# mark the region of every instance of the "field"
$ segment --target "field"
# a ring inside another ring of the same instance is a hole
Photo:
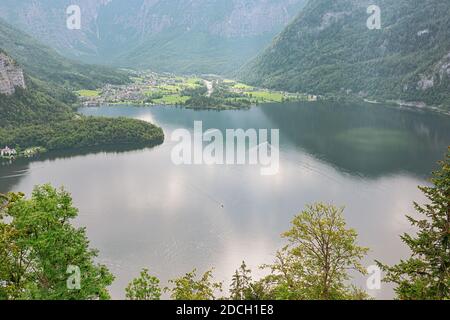
[[[188,96],[183,96],[176,94],[173,94],[169,95],[165,95],[161,98],[157,99],[153,99],[153,102],[157,104],[172,105],[180,105],[185,104],[190,97]]]
[[[92,97],[96,97],[100,96],[100,90],[78,90],[80,91],[76,91],[76,92],[79,96],[84,98],[88,97],[88,98]]]
[[[263,91],[247,91],[244,93],[251,97],[263,102],[283,102],[284,96],[285,95],[279,92]]]

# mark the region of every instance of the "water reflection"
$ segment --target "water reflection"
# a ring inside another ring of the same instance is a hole
[[[426,178],[435,167],[438,160],[442,159],[450,140],[450,117],[428,112],[413,111],[367,104],[349,105],[338,105],[327,103],[294,103],[282,105],[267,105],[243,111],[206,111],[182,110],[178,108],[152,108],[150,117],[148,109],[118,108],[100,111],[110,116],[131,116],[142,119],[151,119],[164,125],[167,133],[174,128],[182,127],[192,129],[194,120],[203,120],[205,129],[212,128],[223,130],[230,128],[280,129],[281,139],[285,151],[292,148],[300,152],[304,151],[348,173],[374,178],[405,171]],[[83,111],[88,114],[96,114],[99,109],[94,108]]]
[[[271,107],[260,108],[262,112],[270,119],[273,125],[281,128],[285,138],[289,140],[297,149],[304,149],[315,156],[350,173],[373,177],[400,172],[408,172],[424,177],[428,176],[437,161],[442,158],[450,141],[450,117],[435,114],[369,105],[335,105],[327,103],[311,104],[304,103],[285,106],[281,113],[279,108]]]
[[[205,128],[269,128],[279,128],[281,145],[280,174],[264,178],[259,173],[259,168],[250,166],[175,166],[170,162],[171,143],[169,139],[157,148],[122,152],[102,152],[79,155],[59,153],[30,162],[19,161],[8,167],[0,167],[0,176],[10,176],[19,173],[17,177],[0,179],[0,190],[19,190],[29,193],[34,185],[49,182],[57,186],[64,185],[73,195],[76,206],[81,209],[77,224],[86,227],[92,245],[100,250],[102,262],[106,262],[118,279],[111,288],[114,298],[123,297],[124,287],[144,267],[149,267],[163,282],[197,267],[200,272],[215,266],[218,279],[227,281],[244,258],[256,272],[258,264],[271,262],[274,251],[284,245],[279,235],[288,228],[291,218],[308,203],[323,201],[346,206],[345,216],[350,226],[358,230],[360,244],[372,248],[365,265],[372,264],[375,258],[392,264],[408,252],[397,236],[410,228],[403,215],[413,212],[412,200],[422,201],[423,197],[416,187],[427,182],[423,179],[433,169],[435,161],[441,158],[450,142],[448,118],[435,115],[405,112],[377,106],[346,106],[294,104],[290,105],[269,105],[244,111],[199,111],[162,107],[147,108],[131,107],[93,108],[81,110],[86,114],[151,119],[163,127],[166,134],[180,127],[192,130],[194,120],[203,120]],[[386,285],[382,291],[372,293],[379,297],[389,297],[393,294]],[[357,278],[357,283],[364,286],[364,278]]]

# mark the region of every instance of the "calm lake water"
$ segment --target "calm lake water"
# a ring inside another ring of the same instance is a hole
[[[256,266],[272,261],[275,251],[284,245],[279,235],[289,228],[291,219],[307,204],[322,201],[346,207],[345,216],[349,225],[359,231],[359,244],[370,247],[371,251],[364,263],[369,267],[375,258],[388,263],[395,263],[408,252],[399,239],[399,233],[411,230],[404,216],[413,213],[412,201],[425,201],[417,186],[427,184],[427,179],[450,143],[450,117],[372,105],[335,105],[315,103],[307,104],[267,105],[243,111],[197,111],[171,107],[141,107],[125,106],[80,109],[83,114],[101,116],[123,116],[151,121],[162,127],[166,134],[166,143],[153,149],[114,152],[93,150],[84,154],[66,153],[52,153],[31,161],[21,160],[9,165],[0,166],[0,192],[20,190],[29,194],[35,185],[46,183],[64,187],[73,194],[75,205],[81,210],[75,224],[86,227],[92,246],[100,250],[100,261],[106,264],[117,277],[111,289],[114,298],[123,298],[125,285],[146,266],[166,284],[167,280],[197,268],[201,273],[214,266],[216,278],[228,284],[233,271],[245,260],[258,277],[263,274]],[[174,166],[170,156],[174,143],[170,141],[170,134],[174,129],[185,128],[192,131],[194,120],[202,120],[204,128],[231,129],[235,128],[280,129],[280,172],[273,176],[261,176],[258,166]],[[384,284],[381,291],[370,291],[376,298],[391,298],[393,290]],[[355,283],[365,287],[364,277],[356,277]]]

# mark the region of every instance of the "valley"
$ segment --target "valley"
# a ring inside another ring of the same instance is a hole
[[[168,73],[157,73],[148,71],[132,72],[131,83],[124,85],[114,85],[108,84],[97,90],[80,90],[75,92],[80,97],[80,101],[83,106],[95,106],[125,104],[144,105],[172,105],[198,109],[213,109],[220,110],[248,108],[259,104],[270,103],[280,103],[298,101],[317,101],[320,97],[312,95],[271,90],[251,86],[218,76],[180,76]]]

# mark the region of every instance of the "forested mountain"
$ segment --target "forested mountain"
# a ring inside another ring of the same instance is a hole
[[[1,0],[0,5],[0,16],[67,56],[87,62],[113,64],[117,66],[151,68],[159,71],[217,73],[227,72],[235,69],[257,54],[270,43],[274,36],[283,29],[300,10],[306,0],[117,0]],[[81,30],[69,30],[66,26],[66,8],[70,5],[79,5],[81,12]]]
[[[272,88],[321,94],[355,94],[372,99],[422,101],[430,104],[442,106],[450,101],[450,2],[439,0],[380,0],[375,3],[380,7],[381,29],[369,29],[366,22],[373,12],[368,13],[368,7],[374,3],[368,0],[311,0],[295,20],[276,38],[271,46],[241,70],[240,77],[248,82]]]

